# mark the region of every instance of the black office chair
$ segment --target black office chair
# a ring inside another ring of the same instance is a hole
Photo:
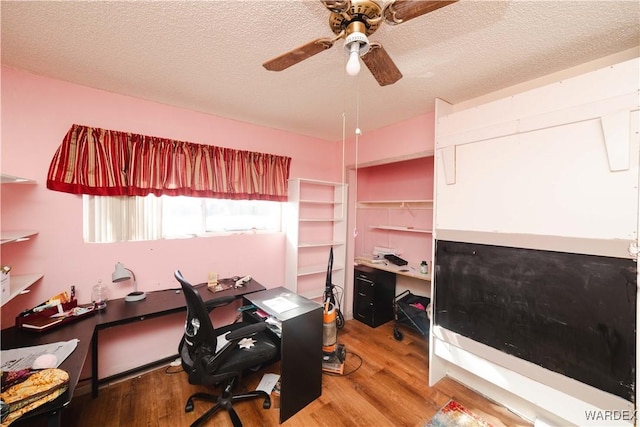
[[[196,393],[190,396],[185,407],[185,412],[194,411],[194,399],[211,402],[216,404],[194,422],[191,427],[200,426],[211,416],[220,409],[226,409],[235,427],[243,426],[233,407],[234,402],[264,397],[263,408],[267,410],[270,406],[270,395],[263,391],[253,391],[241,394],[231,394],[235,384],[245,370],[259,366],[274,359],[277,354],[276,345],[262,332],[267,325],[263,322],[253,324],[237,323],[214,329],[209,315],[209,311],[232,302],[235,297],[224,297],[215,299],[205,305],[200,295],[183,277],[180,271],[176,269],[174,276],[180,283],[187,303],[187,317],[185,327],[185,332],[179,345],[179,352],[183,368],[188,374],[188,382],[195,385],[220,385],[221,395],[215,395],[204,393]],[[256,341],[252,344],[240,346],[239,341],[244,339]],[[218,341],[223,336],[225,340]]]

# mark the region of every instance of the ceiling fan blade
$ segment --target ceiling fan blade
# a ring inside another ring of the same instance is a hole
[[[264,68],[271,71],[281,71],[308,58],[332,47],[335,40],[323,38],[319,38],[276,57],[263,63]]]
[[[331,12],[340,14],[348,11],[351,7],[351,0],[321,0],[324,6]]]
[[[407,0],[395,0],[385,6],[384,15],[387,23],[394,25],[399,24],[446,6],[447,6],[458,1],[459,0],[437,1]]]
[[[380,86],[384,86],[393,84],[403,77],[401,73],[383,47],[378,43],[375,42],[370,44],[370,50],[364,55],[361,58]]]

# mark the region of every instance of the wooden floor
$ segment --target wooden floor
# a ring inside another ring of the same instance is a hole
[[[494,426],[530,426],[531,424],[452,380],[444,379],[434,387],[428,387],[428,344],[426,338],[408,327],[400,326],[405,338],[401,342],[393,339],[393,321],[374,329],[352,319],[339,331],[338,340],[345,345],[348,351],[345,376],[323,375],[322,396],[281,425],[285,427],[306,426],[422,426],[452,397]],[[197,390],[210,390],[189,385],[185,373],[178,368],[167,367],[102,388],[98,399],[92,399],[90,394],[75,397],[70,405],[63,413],[63,427],[95,426],[131,426],[166,427],[187,426],[209,407],[206,402],[196,402],[195,412],[184,413],[184,405],[189,395]],[[235,407],[245,426],[278,426],[278,401],[274,399],[271,410],[262,410],[262,400],[238,403]],[[270,366],[244,378],[239,388],[254,389],[265,372],[277,372],[277,366]],[[232,426],[226,411],[214,415],[206,426]]]

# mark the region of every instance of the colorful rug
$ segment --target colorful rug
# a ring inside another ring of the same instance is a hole
[[[433,417],[433,418],[424,425],[424,427],[491,427],[491,425],[454,400],[450,400],[447,404],[442,407]]]

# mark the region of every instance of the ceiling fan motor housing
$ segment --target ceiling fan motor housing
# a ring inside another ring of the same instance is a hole
[[[362,25],[358,30],[367,36],[369,36],[375,32],[383,22],[382,9],[375,1],[369,0],[352,0],[349,7],[346,11],[338,13],[334,12],[330,14],[329,24],[333,32],[337,35],[345,31],[349,34],[349,28],[353,24],[358,23]]]

